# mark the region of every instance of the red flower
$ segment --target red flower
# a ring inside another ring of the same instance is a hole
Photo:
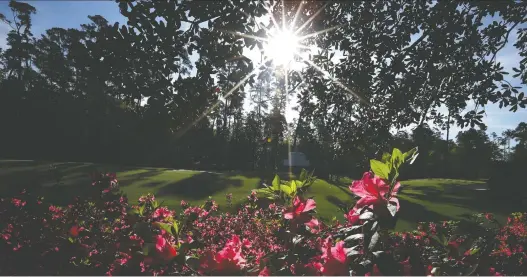
[[[21,207],[25,206],[26,202],[16,198],[13,198],[11,202],[17,207]]]
[[[459,246],[459,242],[457,241],[450,241],[448,244],[448,246],[453,247],[451,248],[457,249]]]
[[[487,213],[486,212],[485,217],[487,220],[492,221],[493,219],[493,215],[489,213]]]
[[[387,195],[389,191],[390,187],[384,180],[368,172],[366,172],[361,180],[354,181],[349,188],[353,193],[362,198],[355,204],[355,209],[359,210],[360,209],[367,206],[368,207],[373,208],[380,205],[386,205],[388,201],[396,203],[397,207],[397,210],[399,210],[399,201],[395,197],[400,187],[400,183],[396,183],[390,195]]]
[[[410,276],[412,275],[411,270],[411,265],[409,259],[411,258],[408,258],[404,261],[400,262],[403,268],[403,275],[406,276]]]
[[[70,235],[74,237],[77,237],[79,235],[79,231],[80,231],[78,226],[72,226],[70,229]]]
[[[242,246],[242,243],[240,239],[237,235],[233,235],[231,239],[226,244],[224,248],[216,254],[214,255],[209,254],[205,256],[201,263],[201,269],[205,270],[214,275],[233,275],[238,272],[246,266],[246,260],[242,256],[241,250]]]
[[[322,259],[325,261],[321,270],[324,276],[342,276],[349,275],[349,271],[347,263],[347,257],[346,252],[344,248],[344,241],[338,241],[334,247],[332,247],[332,241],[329,236],[323,243],[322,250]]]
[[[271,274],[271,273],[268,267],[267,266],[265,267],[259,272],[258,276],[270,276]]]
[[[383,276],[380,271],[377,265],[375,265],[377,264],[373,265],[372,272],[370,273],[365,274],[365,276]]]
[[[359,222],[360,218],[359,220],[360,215],[359,215],[357,210],[355,208],[353,209],[352,209],[346,214],[345,215],[346,218],[351,225],[353,225]]]
[[[303,267],[304,272],[303,272],[305,276],[320,276],[323,266],[320,262],[312,261]],[[295,275],[297,275],[296,272],[291,271]]]
[[[313,199],[309,199],[305,201],[302,201],[300,197],[296,196],[293,203],[293,206],[288,212],[284,213],[284,218],[289,219],[293,219],[302,215],[316,208],[316,204],[314,200]]]
[[[177,255],[177,251],[176,250],[162,235],[158,235],[157,237],[156,244],[156,249],[157,251],[164,260],[169,260],[176,256]]]
[[[496,272],[495,268],[491,267],[489,269],[489,275],[492,276],[504,276],[501,273],[497,272]]]
[[[316,208],[316,202],[312,199],[307,199],[306,201],[302,201],[301,197],[296,196],[294,200],[293,205],[288,211],[284,213],[284,218],[292,221],[292,223],[297,225],[304,224],[312,229],[320,224],[318,220],[312,217],[308,212]]]
[[[156,219],[163,219],[174,216],[173,215],[173,212],[166,208],[166,207],[163,207],[156,209],[153,214],[153,217]]]
[[[140,197],[138,201],[142,204],[142,203],[151,202],[155,201],[155,199],[154,195],[148,194],[145,196],[144,195]]]
[[[432,272],[433,270],[433,269],[432,265],[428,265],[425,270],[426,272],[426,276],[433,276]]]

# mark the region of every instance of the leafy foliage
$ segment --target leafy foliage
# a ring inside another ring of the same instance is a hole
[[[438,3],[395,1],[334,3],[312,2],[301,5],[295,25],[304,26],[302,33],[308,34],[329,28],[333,30],[308,38],[305,42],[326,50],[311,55],[311,60],[330,75],[322,74],[311,66],[287,74],[287,80],[269,64],[258,64],[243,56],[245,48],[261,49],[263,42],[234,33],[265,37],[272,23],[263,25],[257,19],[271,12],[279,22],[284,10],[288,18],[297,13],[298,3],[269,2],[239,3],[232,0],[225,4],[191,1],[169,3],[165,1],[131,1],[114,3],[127,22],[113,23],[100,16],[89,16],[86,23],[76,28],[52,28],[40,34],[33,34],[32,18],[37,11],[31,4],[11,1],[8,7],[13,16],[1,15],[0,20],[8,28],[7,47],[0,52],[0,123],[6,131],[0,138],[2,157],[25,159],[71,160],[203,169],[276,171],[290,150],[305,153],[321,179],[350,173],[356,179],[370,164],[367,158],[394,147],[409,151],[408,145],[417,145],[427,160],[407,172],[408,177],[458,177],[466,172],[456,172],[457,164],[467,164],[467,145],[455,145],[436,136],[434,126],[426,126],[426,122],[447,129],[455,122],[462,126],[481,127],[486,103],[497,103],[514,111],[525,106],[525,93],[510,84],[512,78],[525,79],[525,59],[519,60],[510,75],[495,58],[515,34],[518,38],[514,46],[521,51],[525,46],[525,29],[519,28],[525,17],[525,7],[517,0],[498,5],[467,1]],[[476,160],[505,159],[485,143],[475,145],[482,158]],[[296,122],[285,122],[286,99],[295,99],[299,116]],[[389,131],[415,125],[419,126],[410,142]],[[489,165],[482,162],[465,174],[479,178],[487,173]],[[327,76],[337,79],[366,101],[361,102]],[[243,110],[250,98],[255,110]],[[245,76],[250,89],[238,84]],[[487,25],[488,16],[501,14]],[[519,158],[526,156],[522,148],[517,148]],[[474,109],[468,109],[470,101],[476,101]],[[448,115],[440,112],[441,107],[447,107]]]
[[[199,206],[190,206],[182,200],[179,213],[167,209],[150,194],[141,196],[136,205],[131,205],[119,191],[115,174],[94,174],[90,190],[64,207],[55,206],[25,190],[12,199],[0,199],[0,274],[19,275],[43,274],[56,275],[102,274],[113,275],[308,275],[344,276],[351,271],[353,275],[509,275],[522,275],[527,273],[524,249],[527,245],[527,214],[513,213],[504,227],[489,214],[475,215],[473,222],[421,223],[416,231],[408,233],[394,233],[390,231],[397,209],[392,214],[386,214],[396,197],[398,185],[367,172],[350,186],[351,191],[361,198],[356,204],[357,218],[348,217],[349,222],[327,225],[316,219],[316,202],[312,199],[305,199],[301,196],[303,189],[313,181],[312,175],[303,170],[301,179],[286,183],[275,177],[274,192],[283,194],[282,186],[288,187],[287,191],[295,191],[294,197],[286,196],[289,201],[258,208],[258,193],[254,192],[248,197],[248,201],[234,213],[222,213],[212,199]],[[399,161],[407,161],[416,151],[403,154],[396,148],[388,161],[394,170],[400,169]]]

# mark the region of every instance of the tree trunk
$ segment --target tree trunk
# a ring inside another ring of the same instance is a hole
[[[444,168],[446,172],[444,173],[450,173],[449,166],[449,159],[450,155],[449,150],[449,137],[450,121],[450,117],[451,113],[449,109],[447,120],[447,127],[446,144],[446,148],[445,163]]]
[[[297,125],[295,129],[293,143],[293,147],[294,151],[297,151],[297,146],[298,130],[300,125],[302,121],[302,119],[304,107],[302,105],[302,107],[299,113],[299,117],[297,123]]]

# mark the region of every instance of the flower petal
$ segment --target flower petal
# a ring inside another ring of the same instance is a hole
[[[283,214],[285,219],[293,219],[294,217],[294,216],[293,212],[287,212]]]
[[[395,196],[398,192],[401,186],[402,185],[398,182],[397,182],[394,187],[392,191],[392,196]]]
[[[390,202],[392,202],[396,203],[397,208],[396,209],[398,212],[400,207],[400,206],[398,198],[392,197],[390,200]]]
[[[364,197],[370,194],[365,189],[364,183],[362,180],[353,181],[353,182],[351,186],[349,186],[349,188],[351,191],[351,192],[360,197]]]
[[[376,203],[380,199],[377,197],[372,196],[362,197],[359,201],[358,200],[354,208],[355,209],[360,209],[366,206],[368,206]]]
[[[312,218],[312,219],[306,222],[305,225],[309,227],[311,229],[313,229],[319,225],[319,221],[315,218]]]
[[[332,247],[331,249],[331,253],[333,257],[337,260],[342,263],[345,263],[347,258],[347,256],[344,247],[344,241],[340,241],[336,243],[335,247]]]
[[[305,204],[305,206],[303,210],[305,212],[310,211],[316,208],[316,204],[315,200],[311,199],[308,199]]]

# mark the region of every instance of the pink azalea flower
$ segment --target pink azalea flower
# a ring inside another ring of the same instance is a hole
[[[233,235],[231,239],[228,241],[223,249],[217,253],[212,255],[211,254],[204,256],[201,265],[201,270],[204,270],[215,275],[233,275],[245,267],[246,261],[242,255],[241,251],[242,247],[242,243],[240,239],[237,235]]]
[[[365,276],[383,276],[380,271],[377,265],[375,264],[373,267],[372,272],[370,273],[365,274]]]
[[[303,224],[313,229],[315,227],[319,225],[319,221],[311,216],[308,212],[316,208],[316,202],[312,199],[308,199],[304,202],[300,197],[296,196],[294,200],[293,205],[288,211],[284,213],[284,218],[292,221],[293,223],[298,225]]]
[[[153,214],[153,217],[157,219],[164,219],[173,216],[173,212],[168,209],[165,207],[160,207],[155,210]]]
[[[70,235],[74,237],[75,237],[79,236],[79,232],[84,230],[84,228],[82,227],[79,228],[78,226],[72,226],[70,229]]]
[[[345,276],[349,274],[346,252],[344,248],[344,241],[340,241],[336,243],[334,247],[332,247],[332,241],[330,236],[323,242],[322,251],[322,259],[325,261],[321,270],[324,276]]]
[[[258,276],[270,276],[271,274],[271,273],[268,267],[265,267],[259,272]]]
[[[501,273],[497,272],[496,272],[495,268],[491,267],[489,269],[489,275],[492,276],[504,276]]]
[[[398,212],[399,208],[399,201],[395,197],[400,187],[400,183],[398,181],[395,185],[390,195],[387,195],[389,191],[389,185],[382,179],[374,175],[369,172],[365,172],[361,180],[354,181],[349,188],[353,193],[362,198],[355,204],[355,209],[360,209],[364,207],[368,207],[372,208],[383,205],[387,205],[388,201],[396,203]]]
[[[346,214],[345,215],[346,218],[351,225],[353,225],[359,222],[360,220],[359,218],[360,216],[357,210],[355,209],[356,208],[352,209]]]
[[[16,198],[13,198],[11,202],[17,207],[21,207],[25,206],[26,202]]]
[[[411,276],[412,274],[411,269],[410,258],[407,258],[407,259],[399,263],[401,264],[403,268],[403,272],[404,276]]]
[[[162,235],[158,235],[156,241],[156,249],[163,259],[167,260],[171,259],[177,255],[177,251],[176,250]]]

